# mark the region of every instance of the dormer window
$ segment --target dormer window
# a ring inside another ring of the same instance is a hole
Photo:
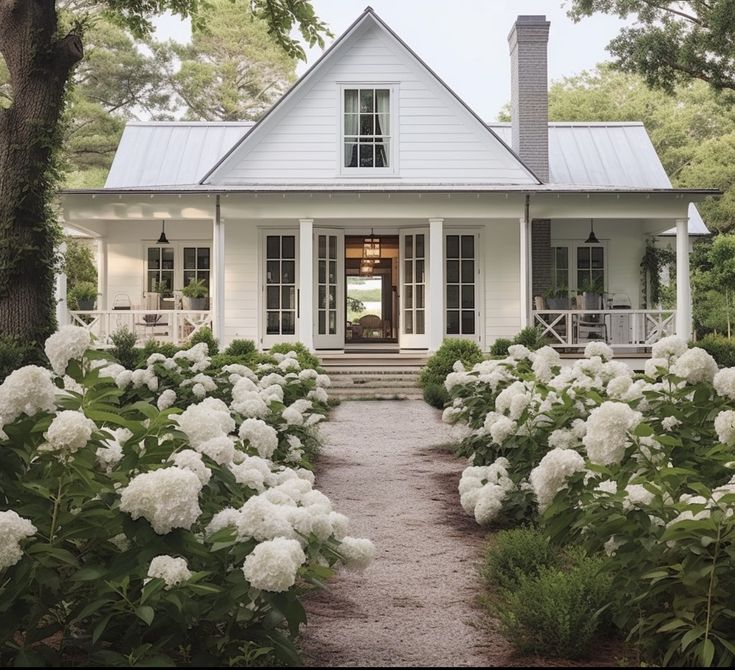
[[[345,87],[343,91],[343,110],[344,116],[343,139],[343,168],[347,171],[354,170],[383,170],[392,168],[391,143],[391,89],[378,87],[360,88]]]

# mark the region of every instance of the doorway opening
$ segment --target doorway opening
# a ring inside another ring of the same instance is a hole
[[[399,313],[398,284],[399,236],[371,235],[372,240],[379,240],[379,256],[371,258],[369,262],[365,261],[364,254],[365,236],[345,236],[346,311],[345,344],[369,345],[374,344],[398,344],[398,317]]]

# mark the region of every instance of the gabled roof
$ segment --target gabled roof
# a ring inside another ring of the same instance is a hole
[[[117,149],[106,183],[105,188],[157,186],[176,186],[197,184],[208,170],[253,126],[255,122],[130,122],[126,126]]]
[[[417,62],[435,81],[438,85],[447,91],[476,123],[493,137],[522,169],[535,184],[543,183],[509,146],[448,86],[375,12],[369,5],[353,23],[282,97],[276,103],[211,169],[201,180],[201,184],[210,183],[220,170],[238,151],[240,147],[261,133],[283,106],[313,79],[334,58],[336,53],[368,22],[378,27]]]

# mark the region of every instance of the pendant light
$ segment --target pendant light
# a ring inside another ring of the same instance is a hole
[[[360,276],[366,276],[370,277],[373,276],[373,265],[374,261],[367,259],[362,259],[360,266]]]
[[[165,220],[162,220],[162,231],[160,236],[157,242],[157,244],[164,244],[168,245],[169,241],[166,236],[165,231]]]
[[[590,234],[586,240],[585,239],[585,244],[599,244],[599,241],[594,232],[593,227],[593,219],[590,219],[590,220],[591,227]]]
[[[372,227],[370,237],[365,237],[363,243],[363,259],[370,259],[379,260],[381,256],[380,238],[374,236]]]

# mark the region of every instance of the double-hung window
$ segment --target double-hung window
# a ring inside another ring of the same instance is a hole
[[[382,87],[356,88],[343,88],[343,154],[342,167],[344,172],[379,169],[391,170],[393,166],[392,148],[391,89]]]

